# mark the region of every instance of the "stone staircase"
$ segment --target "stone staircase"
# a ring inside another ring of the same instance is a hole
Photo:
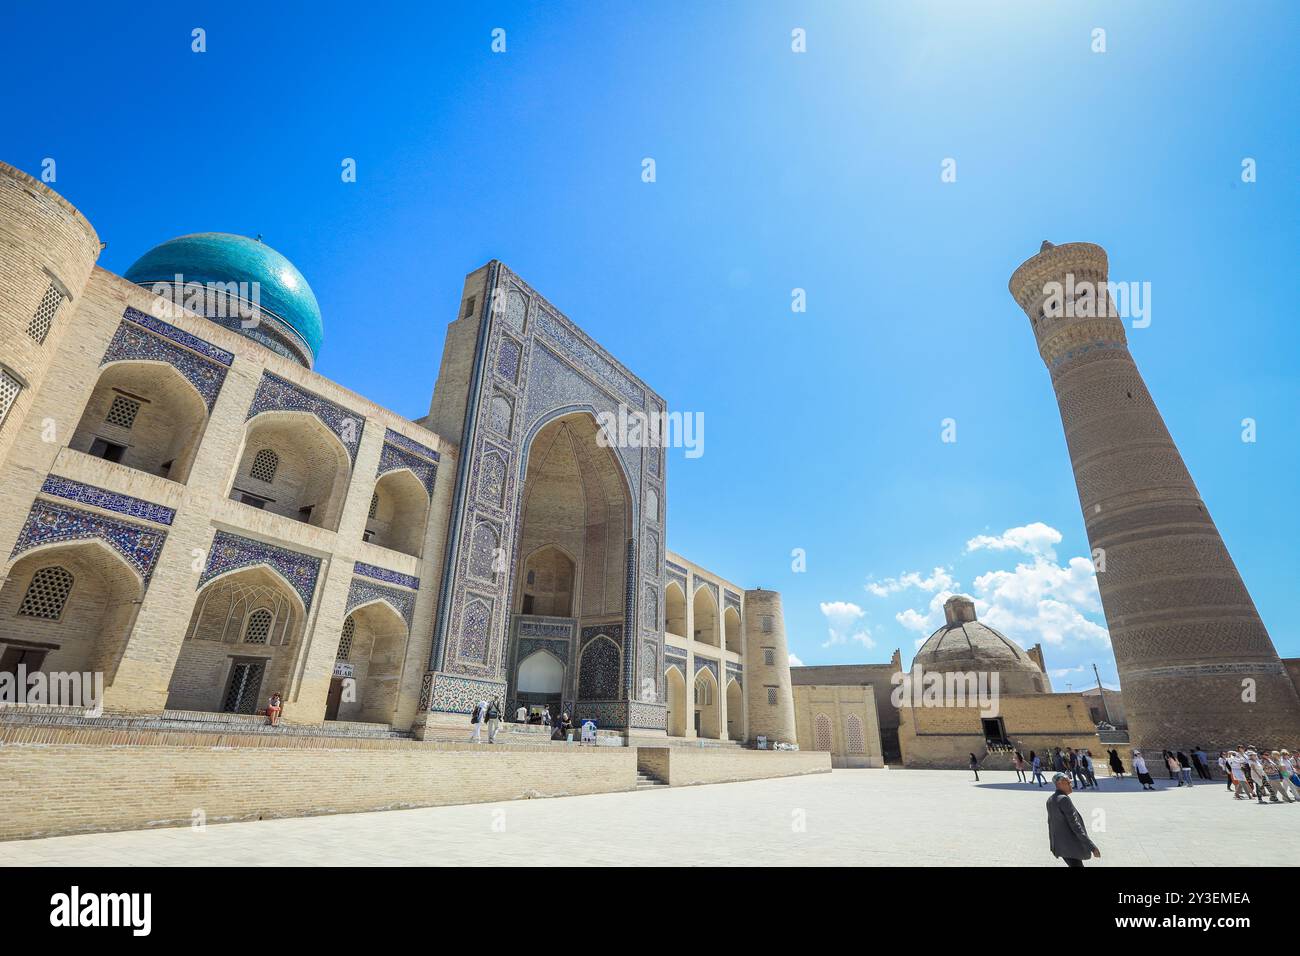
[[[638,769],[636,790],[640,791],[667,787],[668,783],[655,776]]]

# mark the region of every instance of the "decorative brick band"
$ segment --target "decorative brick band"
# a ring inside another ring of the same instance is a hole
[[[44,481],[41,489],[42,493],[81,503],[86,505],[169,526],[173,523],[175,513],[173,509],[141,499],[100,488],[51,474]]]
[[[418,590],[420,581],[417,577],[360,562],[356,562],[354,566],[354,573],[376,580],[393,584],[413,590]]]

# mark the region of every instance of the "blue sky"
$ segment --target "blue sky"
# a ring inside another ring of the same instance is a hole
[[[1131,348],[1283,656],[1300,656],[1300,633],[1291,620],[1300,525],[1295,240],[1300,201],[1296,5],[1288,3],[1035,3],[506,3],[442,4],[65,4],[51,43],[47,10],[27,4],[8,11],[0,73],[7,91],[0,157],[38,176],[45,157],[57,160],[56,188],[83,210],[109,244],[100,264],[119,273],[157,241],[198,230],[261,234],[309,277],[326,317],[319,371],[411,418],[424,415],[464,273],[500,257],[680,409],[705,414],[705,455],[669,458],[669,546],[740,583],[782,590],[792,651],[807,664],[887,659],[894,646],[910,655],[946,589],[976,593],[988,614],[1024,645],[1043,640],[1058,687],[1081,686],[1093,661],[1115,676],[1092,583],[1069,559],[1088,552],[1056,405],[1026,320],[1006,291],[1008,275],[1046,239],[1097,241],[1110,252],[1112,278],[1152,283],[1152,326],[1129,332]],[[958,442],[940,442],[940,420],[956,418]],[[190,52],[192,28],[207,30],[207,53]],[[1257,419],[1258,442],[1241,442],[1242,418]],[[342,158],[357,159],[357,183],[341,182]],[[807,313],[790,312],[794,287],[807,290]],[[1240,181],[1244,157],[1257,160],[1258,182]],[[806,30],[807,53],[791,52],[791,29]],[[642,158],[655,158],[657,182],[641,182]],[[940,182],[940,163],[956,159],[957,182]],[[506,53],[491,52],[491,30],[506,30]],[[792,549],[806,550],[807,571],[791,571]],[[1095,27],[1106,29],[1106,53],[1091,51]]]

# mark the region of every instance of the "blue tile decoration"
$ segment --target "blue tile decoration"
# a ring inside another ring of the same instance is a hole
[[[694,598],[694,594],[702,587],[708,589],[714,599],[715,605],[721,611],[722,607],[719,587],[716,583],[703,579],[698,576],[693,576],[693,582],[692,601]]]
[[[100,363],[101,367],[117,362],[136,361],[154,361],[171,365],[194,386],[211,412],[225,379],[227,368],[223,363],[180,346],[138,323],[124,319],[119,325]]]
[[[428,494],[432,497],[437,471],[438,453],[390,429],[386,429],[383,446],[376,474],[377,479],[388,473],[404,468],[410,469],[425,487]]]
[[[719,670],[717,661],[697,656],[695,659],[695,675],[698,676],[699,672],[704,669],[708,669],[712,674],[715,680],[719,680]]]
[[[94,539],[101,540],[124,558],[139,574],[144,583],[148,584],[166,538],[167,532],[38,499],[33,504],[11,554],[12,559],[34,548],[49,544]]]
[[[688,676],[688,660],[684,653],[674,652],[675,649],[665,648],[664,657],[665,668],[672,666],[676,666],[680,671],[683,677]]]
[[[320,420],[336,435],[347,450],[354,465],[365,422],[364,416],[314,394],[268,371],[264,371],[245,419],[250,420],[262,413],[273,411],[299,411],[313,414]]]
[[[214,537],[205,568],[199,578],[196,590],[201,590],[208,582],[221,575],[232,571],[264,564],[272,568],[287,580],[300,597],[305,610],[310,610],[321,563],[319,558],[292,551],[288,549],[218,530]]]
[[[41,492],[94,507],[119,513],[132,517],[168,526],[172,524],[175,514],[173,509],[141,499],[89,485],[50,473],[42,484]]]
[[[354,576],[350,583],[345,613],[345,617],[362,605],[376,600],[385,602],[405,619],[408,629],[412,625],[415,599],[415,594],[409,591],[384,586],[367,579]]]
[[[124,318],[153,332],[171,340],[188,349],[227,367],[232,365],[234,357],[232,353],[151,315],[128,306],[123,314]]]
[[[665,567],[671,572],[684,577],[688,575],[690,571],[685,567],[680,565],[675,562],[665,559]]]
[[[729,661],[726,664],[726,674],[729,679],[733,679],[743,686],[743,666]]]
[[[525,659],[537,650],[543,650],[552,654],[563,663],[567,665],[569,657],[570,642],[566,639],[521,638],[518,643],[517,662]]]
[[[472,678],[444,673],[427,673],[422,684],[420,709],[437,712],[463,714],[467,717],[479,700],[504,701],[506,697],[505,681]],[[468,737],[469,726],[467,721],[465,730]]]
[[[612,415],[662,411],[664,401],[502,263],[491,263],[484,301],[496,307],[483,309],[464,436],[458,463],[445,578],[439,602],[430,672],[509,682],[517,654],[511,629],[510,598],[516,588],[527,458],[534,438],[545,425],[567,414]],[[618,674],[605,718],[628,721],[628,702],[639,695],[638,677],[654,677],[662,701],[662,676],[660,672],[664,528],[663,449],[613,448],[629,492],[631,523],[626,536],[624,600],[617,636],[609,635],[618,649]],[[505,573],[483,574],[482,545],[486,542],[485,521],[511,561]],[[641,603],[656,593],[659,606],[642,612]],[[594,694],[578,694],[579,702],[595,700]],[[652,657],[655,662],[651,675],[642,673]],[[431,686],[429,701],[437,700],[436,684]]]
[[[662,703],[639,701],[632,701],[630,707],[629,725],[633,728],[641,729],[666,730],[666,705]]]
[[[602,633],[589,640],[585,640],[579,661],[578,678],[578,696],[580,700],[613,700],[619,698],[621,651],[618,644]],[[587,631],[591,628],[584,628],[584,639]]]
[[[354,565],[354,573],[380,581],[393,584],[413,590],[418,590],[420,581],[418,577],[409,575],[357,561]]]
[[[725,606],[734,608],[739,612],[742,608],[741,596],[727,589],[724,593]]]

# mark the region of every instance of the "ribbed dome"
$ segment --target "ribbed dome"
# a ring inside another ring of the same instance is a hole
[[[257,283],[258,305],[276,327],[273,334],[248,334],[254,339],[274,349],[282,338],[300,355],[293,355],[311,366],[323,340],[323,324],[317,300],[305,278],[291,262],[274,249],[255,239],[227,233],[198,233],[168,240],[147,252],[125,272],[126,280],[146,286],[162,283],[175,284],[178,274],[184,283]],[[222,322],[235,331],[250,333],[239,323]]]
[[[1046,685],[1040,668],[1019,645],[996,630],[977,621],[973,600],[962,596],[954,596],[944,603],[946,623],[929,637],[914,656],[913,667],[920,665],[924,670],[938,672],[961,671],[998,671],[1001,675],[1002,693],[1032,693],[1046,691]]]

